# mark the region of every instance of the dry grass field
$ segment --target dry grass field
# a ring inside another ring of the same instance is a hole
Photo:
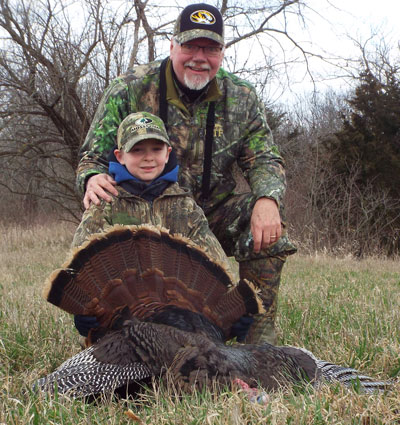
[[[136,400],[123,401],[107,400],[86,404],[79,400],[51,398],[33,393],[30,388],[36,379],[50,372],[66,359],[79,351],[78,338],[70,316],[42,300],[41,293],[43,282],[51,271],[62,264],[67,253],[74,228],[60,222],[26,228],[0,225],[1,238],[0,258],[0,425],[29,424],[161,424],[278,424],[359,424],[363,425],[384,424],[400,424],[400,385],[384,394],[365,395],[336,386],[325,387],[317,391],[305,387],[270,395],[268,405],[262,406],[250,403],[242,393],[227,391],[221,394],[207,392],[178,398],[164,386],[157,385],[146,391]],[[398,376],[400,369],[400,264],[398,260],[371,258],[359,261],[349,257],[335,258],[325,255],[303,256],[299,254],[290,258],[284,271],[280,300],[278,324],[280,343],[301,346],[311,350],[317,357],[340,364],[355,367],[365,373],[381,379]]]

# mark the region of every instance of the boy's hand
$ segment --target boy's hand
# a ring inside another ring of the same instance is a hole
[[[107,202],[111,202],[112,199],[109,194],[110,193],[115,196],[117,196],[118,192],[115,187],[116,183],[110,175],[104,173],[102,174],[96,174],[90,177],[89,178],[86,185],[86,190],[83,202],[85,209],[89,208],[92,201],[96,205],[100,205],[100,201],[99,197],[103,199]]]

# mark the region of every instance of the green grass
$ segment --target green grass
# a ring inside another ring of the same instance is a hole
[[[31,388],[36,379],[52,371],[63,361],[79,351],[78,337],[70,316],[41,299],[42,286],[47,276],[64,262],[72,236],[73,227],[59,224],[49,224],[28,229],[1,225],[0,268],[0,424],[134,424],[267,424],[363,424],[400,424],[400,384],[395,390],[382,395],[361,395],[338,386],[325,387],[318,391],[300,388],[270,395],[268,406],[261,406],[250,403],[242,393],[234,391],[220,393],[208,392],[176,397],[172,391],[157,385],[143,393],[138,400],[123,401],[105,400],[89,405],[77,400],[50,398],[32,393]],[[355,367],[370,375],[384,379],[398,375],[400,368],[400,261],[372,258],[358,261],[349,257],[335,258],[326,255],[302,256],[298,254],[289,259],[284,271],[279,303],[278,330],[280,343],[306,347],[318,357],[336,363]]]

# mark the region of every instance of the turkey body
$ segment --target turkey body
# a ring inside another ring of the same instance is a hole
[[[108,393],[116,389],[152,376],[160,376],[168,371],[176,388],[188,392],[206,387],[210,385],[229,386],[236,377],[253,386],[260,386],[267,390],[274,390],[294,383],[307,382],[317,382],[320,374],[315,361],[310,355],[297,348],[287,347],[275,347],[269,344],[257,345],[227,345],[223,342],[222,333],[211,323],[201,315],[173,307],[168,315],[168,310],[164,311],[162,316],[168,316],[175,326],[139,320],[134,317],[124,322],[120,330],[111,332],[103,337],[95,344],[63,364],[52,374],[38,381],[37,386],[42,390],[51,390],[56,382],[59,393],[69,393],[75,396],[86,396],[98,393]],[[185,328],[191,327],[191,331],[178,329],[179,323]],[[161,318],[155,317],[157,321]]]

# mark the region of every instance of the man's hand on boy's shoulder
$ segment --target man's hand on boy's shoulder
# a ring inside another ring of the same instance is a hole
[[[104,173],[102,174],[96,174],[90,177],[87,181],[85,194],[83,202],[85,209],[88,209],[91,203],[93,203],[96,205],[100,205],[100,198],[105,200],[107,202],[111,202],[112,198],[111,198],[110,194],[117,196],[118,192],[115,186],[117,184],[113,178],[109,175]]]

